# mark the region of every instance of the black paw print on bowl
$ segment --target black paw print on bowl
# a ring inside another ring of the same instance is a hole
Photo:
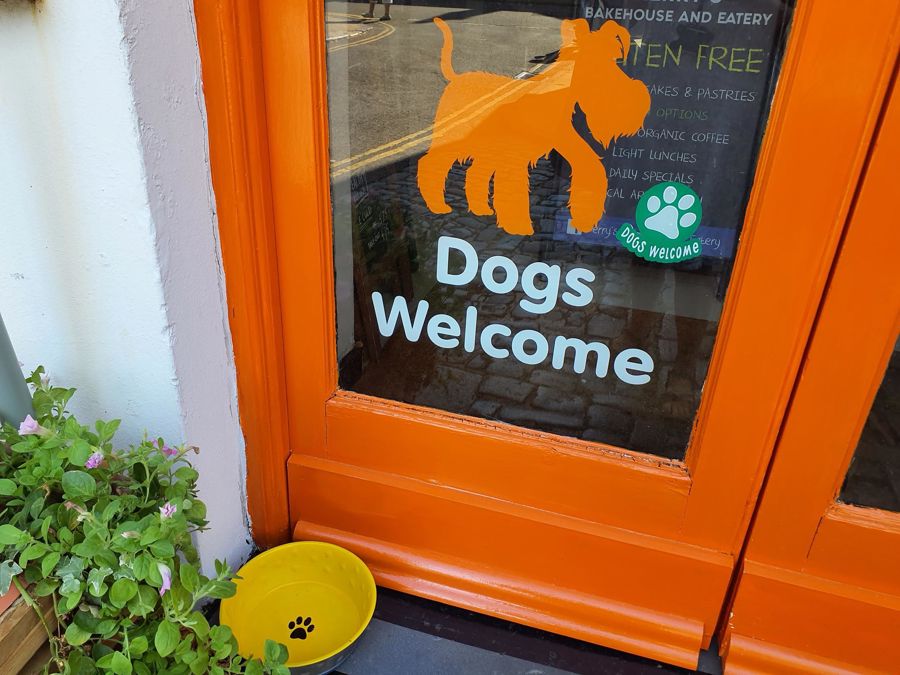
[[[315,626],[312,622],[311,617],[306,617],[298,616],[295,621],[289,622],[288,627],[291,631],[290,636],[293,639],[298,639],[305,640],[309,634],[315,630]]]

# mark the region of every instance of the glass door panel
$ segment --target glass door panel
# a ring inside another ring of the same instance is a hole
[[[895,346],[885,374],[867,419],[840,494],[840,500],[846,503],[900,512],[900,339]]]
[[[369,17],[365,3],[325,2],[339,385],[346,390],[683,460],[706,378],[792,10],[785,0],[744,0],[740,2],[650,7],[644,2],[482,2],[383,4]]]

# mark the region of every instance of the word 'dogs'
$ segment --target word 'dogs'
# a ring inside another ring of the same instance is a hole
[[[437,347],[447,349],[461,348],[470,353],[478,347],[489,357],[497,359],[513,358],[526,365],[540,365],[549,359],[553,369],[564,369],[569,359],[576,374],[586,372],[589,359],[593,361],[593,371],[597,378],[606,378],[611,364],[617,378],[627,384],[639,385],[649,383],[654,366],[653,358],[642,349],[624,348],[614,359],[606,343],[559,335],[547,336],[532,328],[516,331],[501,323],[481,323],[476,306],[467,306],[461,320],[444,313],[430,314],[430,303],[425,300],[418,301],[413,312],[404,297],[395,297],[389,309],[381,292],[372,292],[372,301],[379,332],[386,337],[393,335],[401,323],[407,341],[416,342],[424,335]],[[541,315],[552,311],[560,301],[570,307],[585,307],[593,301],[593,292],[589,285],[596,277],[592,271],[578,267],[564,271],[560,266],[539,262],[530,263],[522,270],[508,257],[497,255],[481,262],[474,247],[465,240],[442,235],[438,243],[436,281],[453,286],[466,286],[479,278],[486,289],[493,293],[504,294],[520,289],[525,296],[519,300],[520,307],[529,313]]]
[[[488,290],[497,294],[509,293],[520,285],[527,298],[520,301],[520,306],[527,311],[536,314],[544,314],[553,310],[558,303],[562,272],[559,265],[552,265],[542,262],[534,262],[527,265],[521,274],[513,261],[505,256],[496,255],[488,258],[480,268],[481,281]],[[438,282],[462,287],[473,281],[479,273],[479,260],[475,248],[465,240],[447,236],[439,238],[436,277]],[[593,292],[587,284],[594,281],[596,277],[592,271],[582,268],[574,268],[566,273],[565,282],[568,288],[562,295],[562,301],[573,307],[585,307],[593,301]],[[453,249],[464,257],[464,266],[461,271],[454,273],[450,271],[450,253]],[[535,283],[542,278],[543,288]],[[502,280],[497,280],[498,272],[502,274]]]

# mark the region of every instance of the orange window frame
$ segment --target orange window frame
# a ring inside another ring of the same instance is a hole
[[[840,0],[801,1],[798,5],[691,446],[683,463],[340,391],[337,387],[329,186],[323,4],[316,0],[259,4],[246,0],[195,0],[209,123],[210,147],[248,461],[248,499],[256,542],[267,547],[297,536],[331,538],[364,552],[381,583],[685,665],[708,644],[750,519],[888,83],[900,7],[892,0],[869,2],[866,34],[847,32]],[[594,595],[567,598],[539,582],[543,567],[556,565],[552,552],[581,550],[592,560],[579,579]],[[437,534],[390,521],[389,501],[442,526]],[[551,552],[512,564],[509,554],[519,541],[538,535]],[[473,518],[499,539],[470,542],[460,523]],[[605,600],[573,610],[572,604],[600,593]],[[489,572],[466,577],[465,568],[477,563]],[[618,580],[615,588],[597,581],[605,575]],[[469,557],[462,565],[447,550]]]
[[[889,253],[900,248],[900,235],[895,218],[885,217],[884,200],[896,194],[896,162],[900,152],[900,94],[894,86],[810,344],[750,538],[726,636],[727,664],[735,672],[854,671],[895,672],[900,656],[900,513],[859,507],[837,501],[846,474],[900,331],[900,284]]]

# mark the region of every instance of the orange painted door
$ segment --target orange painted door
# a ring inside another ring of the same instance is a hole
[[[804,362],[748,545],[727,630],[727,668],[734,672],[896,672],[900,656],[900,398],[900,286],[891,253],[900,245],[897,223],[884,209],[896,190],[896,159],[900,150],[900,97],[895,88],[885,112]]]
[[[741,10],[680,13],[635,2],[533,3],[522,10],[484,3],[378,5],[372,19],[365,5],[297,0],[274,3],[196,2],[217,196],[248,451],[248,489],[255,536],[266,546],[292,537],[333,541],[360,554],[380,584],[685,666],[711,643],[883,102],[897,49],[900,8],[894,0],[867,2],[863,29],[849,30],[842,1],[741,0]]]

